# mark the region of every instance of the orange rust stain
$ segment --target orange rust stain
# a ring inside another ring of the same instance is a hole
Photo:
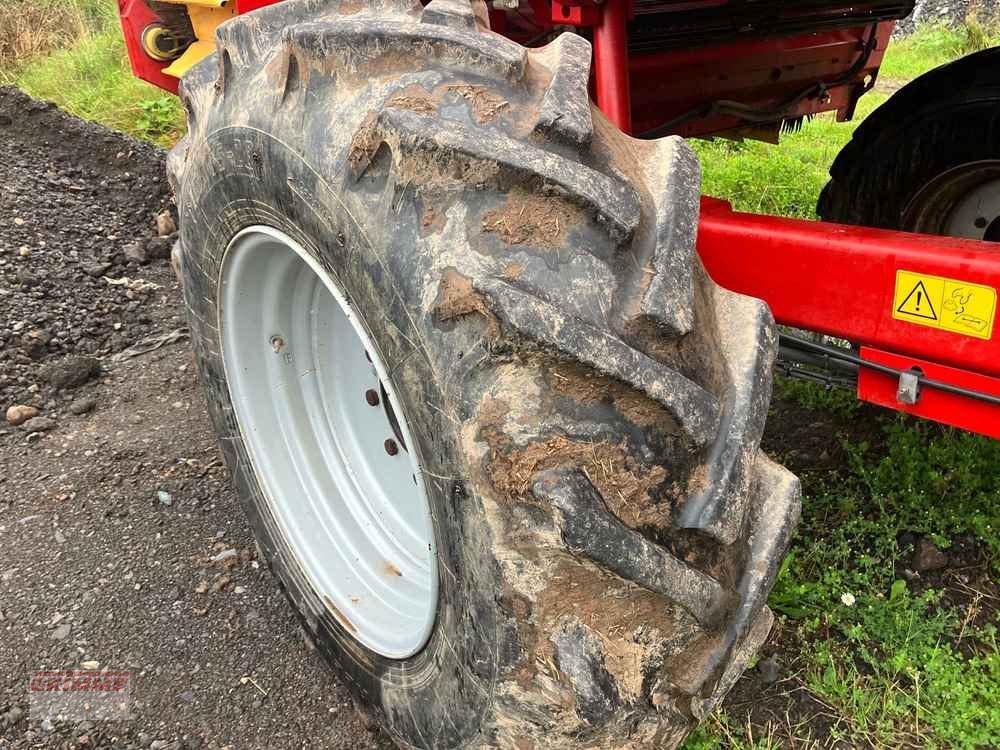
[[[402,573],[393,563],[386,561],[383,567],[384,573],[391,576],[402,577]]]
[[[346,629],[353,633],[357,632],[356,627],[350,621],[334,604],[328,596],[324,596],[324,602],[337,621]]]

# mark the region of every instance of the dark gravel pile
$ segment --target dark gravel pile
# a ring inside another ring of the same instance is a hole
[[[917,0],[913,13],[898,23],[895,34],[899,36],[912,33],[919,27],[934,23],[941,23],[957,26],[963,24],[972,6],[977,10],[981,20],[997,16],[998,5],[997,0]]]
[[[169,195],[163,168],[163,151],[66,115],[51,105],[33,100],[12,88],[0,88],[0,403],[4,410],[15,404],[30,405],[51,416],[73,397],[67,388],[57,390],[50,381],[54,369],[94,370],[92,360],[66,359],[69,354],[101,359],[120,351],[160,328],[182,325],[176,309],[157,304],[174,281],[167,260],[173,237],[158,237],[154,217],[168,207]]]
[[[348,693],[315,652],[276,583],[256,557],[255,546],[218,452],[186,341],[171,337],[164,346],[134,359],[114,356],[142,339],[162,337],[183,326],[179,289],[165,257],[173,238],[158,237],[153,218],[170,203],[159,150],[73,118],[10,89],[0,89],[0,400],[0,660],[0,749],[61,748],[100,750],[190,750],[328,748],[367,750],[390,745],[386,738],[368,730],[353,708]],[[126,670],[130,677],[130,718],[121,721],[51,720],[32,714],[31,676],[39,670]]]

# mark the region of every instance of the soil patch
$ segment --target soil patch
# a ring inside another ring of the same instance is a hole
[[[483,216],[482,227],[484,232],[497,235],[502,242],[508,245],[528,245],[553,247],[561,245],[567,230],[580,221],[579,212],[557,197],[533,195],[520,191],[511,191],[503,207],[488,212]]]
[[[348,692],[307,643],[290,606],[254,552],[255,546],[217,449],[190,353],[182,337],[164,337],[159,348],[139,358],[114,358],[142,338],[163,336],[184,325],[178,288],[165,258],[134,265],[123,258],[127,245],[154,237],[152,218],[168,201],[161,151],[76,119],[9,89],[0,89],[0,388],[4,409],[15,399],[35,403],[51,424],[35,432],[3,424],[0,442],[0,747],[238,748],[390,748],[386,737],[368,730],[354,709]],[[29,678],[35,670],[94,668],[129,671],[131,682],[131,720],[98,724],[28,720]],[[51,335],[37,359],[25,353],[22,334],[37,329]],[[69,374],[58,391],[42,372],[64,373],[74,357],[86,361],[71,372],[88,372],[81,382]],[[107,283],[105,276],[156,284],[147,293]],[[83,269],[86,263],[109,264],[104,276],[91,276]]]

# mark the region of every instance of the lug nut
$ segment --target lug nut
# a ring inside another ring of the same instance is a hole
[[[388,455],[393,456],[397,455],[399,450],[398,446],[395,440],[390,438],[385,440],[384,445],[385,450]]]
[[[374,407],[379,405],[380,401],[378,393],[372,389],[368,389],[365,394],[365,400],[369,405]]]

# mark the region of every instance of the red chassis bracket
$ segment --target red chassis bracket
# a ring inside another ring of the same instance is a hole
[[[616,127],[629,134],[663,131],[690,137],[725,132],[769,139],[778,137],[778,123],[833,110],[839,120],[850,120],[859,97],[872,86],[895,24],[876,15],[865,18],[866,2],[841,9],[848,19],[853,12],[858,16],[831,26],[829,16],[808,17],[814,28],[781,31],[735,38],[722,37],[714,44],[701,37],[686,40],[688,46],[665,43],[661,50],[640,35],[637,49],[629,49],[629,30],[641,29],[650,16],[637,13],[637,5],[667,16],[695,9],[701,11],[724,6],[732,0],[675,0],[659,2],[628,0],[530,0],[532,32],[510,27],[506,13],[490,11],[494,30],[523,43],[530,43],[539,29],[573,25],[593,42],[592,91],[596,104]],[[724,105],[735,103],[765,119],[756,119]],[[789,19],[808,10],[789,8]]]
[[[998,244],[734,212],[726,201],[703,197],[697,247],[708,272],[721,286],[766,300],[779,323],[846,339],[862,345],[861,358],[904,371],[917,367],[928,379],[1000,397],[1000,326],[996,326],[988,340],[893,318],[898,270],[1000,289],[1000,248]],[[895,398],[899,379],[861,366],[858,385],[859,398],[955,426],[1000,438],[1000,406],[964,396],[923,388],[915,405],[905,405]]]
[[[118,0],[119,14],[128,56],[133,72],[137,77],[172,93],[177,94],[179,79],[163,74],[162,69],[168,66],[169,62],[158,61],[146,54],[142,47],[140,38],[143,30],[150,24],[160,20],[143,0]]]
[[[912,405],[902,404],[897,397],[898,379],[878,371],[863,367],[859,369],[857,391],[859,398],[880,405],[1000,439],[1000,406],[987,403],[933,388],[922,388],[917,402]],[[929,379],[1000,397],[1000,379],[956,368],[862,346],[861,357],[867,361],[905,371],[917,368]]]

